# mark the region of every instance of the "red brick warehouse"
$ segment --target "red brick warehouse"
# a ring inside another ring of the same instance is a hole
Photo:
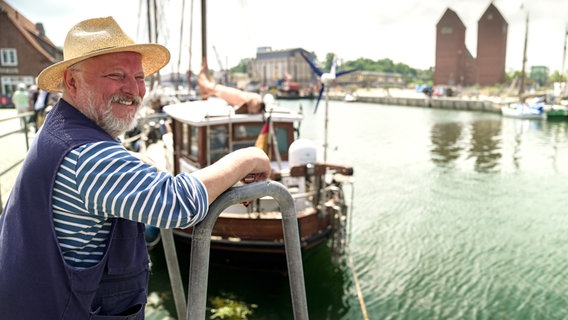
[[[494,5],[490,4],[478,21],[477,58],[473,57],[465,45],[465,37],[466,27],[456,13],[448,8],[436,26],[436,56],[434,78],[434,85],[465,86],[478,85],[489,86],[504,82],[505,76],[505,66],[508,23]]]

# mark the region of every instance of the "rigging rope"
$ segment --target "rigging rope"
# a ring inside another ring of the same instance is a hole
[[[348,218],[348,229],[347,240],[345,246],[347,252],[349,265],[352,273],[356,291],[362,314],[364,320],[369,320],[367,311],[358,276],[355,267],[354,259],[353,259],[350,248],[352,229],[353,208],[354,190],[353,185],[351,185],[351,199],[349,207],[350,208]]]
[[[348,244],[346,247],[348,255],[349,265],[351,269],[354,281],[357,294],[359,302],[363,316],[363,319],[368,320],[370,320],[369,319],[364,299],[359,281],[355,267],[353,258],[351,254],[351,249],[350,251]]]

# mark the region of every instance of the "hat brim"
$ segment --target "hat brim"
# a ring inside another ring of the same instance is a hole
[[[158,44],[136,44],[124,46],[104,49],[91,52],[82,56],[56,63],[44,69],[38,76],[38,86],[43,90],[49,92],[61,92],[63,88],[61,86],[64,71],[69,67],[81,61],[97,56],[111,53],[124,52],[136,52],[141,54],[142,58],[142,65],[145,77],[150,76],[165,66],[170,61],[170,51],[165,47]]]

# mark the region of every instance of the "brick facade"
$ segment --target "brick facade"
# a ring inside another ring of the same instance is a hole
[[[23,16],[4,1],[0,0],[0,30],[2,30],[0,38],[0,84],[0,96],[11,96],[18,83],[24,83],[29,86],[35,84],[35,79],[40,72],[46,67],[54,63],[63,59],[63,54],[61,49],[56,47],[45,35],[42,23],[35,24]]]
[[[490,4],[488,8],[481,17],[478,22],[477,59],[477,83],[480,85],[489,86],[504,82],[505,78],[505,69],[506,51],[508,24],[494,5]]]
[[[485,85],[494,85],[505,81],[505,66],[507,35],[508,24],[494,5],[491,3],[478,22],[478,31],[477,58],[473,57],[465,45],[465,39],[466,27],[456,13],[448,8],[436,26],[436,56],[434,76],[434,85],[458,86]]]

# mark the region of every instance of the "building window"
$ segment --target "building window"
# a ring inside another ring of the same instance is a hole
[[[18,65],[16,49],[10,48],[6,49],[0,49],[1,61],[1,65],[4,66],[16,66]]]
[[[445,26],[441,28],[441,33],[444,34],[451,34],[452,32],[453,31],[451,26]]]

